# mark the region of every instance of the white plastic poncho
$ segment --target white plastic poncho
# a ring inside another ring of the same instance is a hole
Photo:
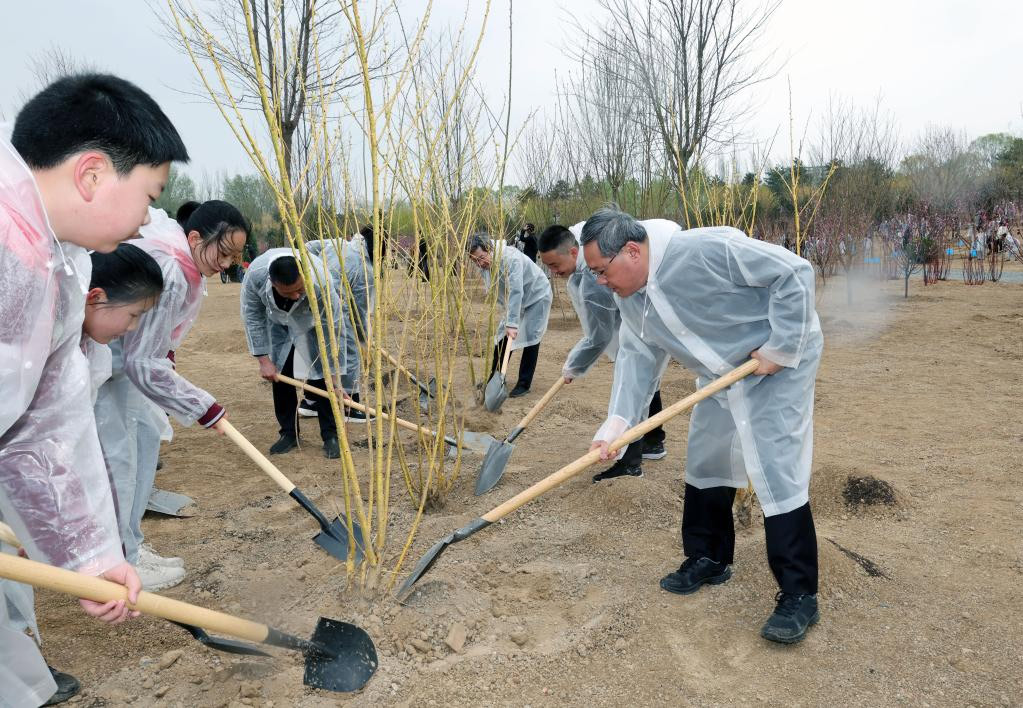
[[[301,348],[311,364],[314,378],[323,378],[314,320],[308,299],[304,294],[286,311],[278,307],[274,300],[272,284],[269,275],[269,264],[277,258],[293,255],[291,248],[277,248],[266,251],[250,264],[243,283],[241,298],[241,313],[250,353],[254,356],[269,356],[276,367],[282,369],[293,346]],[[324,333],[329,342],[329,331],[333,329],[338,343],[343,342],[346,334],[340,299],[333,285],[322,286],[314,282]],[[328,316],[328,297],[333,321]],[[345,370],[342,360],[341,373]]]
[[[824,341],[814,306],[814,276],[811,264],[786,249],[749,238],[731,227],[714,227],[668,233],[648,229],[650,260],[647,286],[627,298],[616,297],[623,320],[608,418],[594,439],[610,441],[646,415],[648,403],[670,358],[699,374],[699,387],[746,361],[757,348],[766,358],[786,368],[771,376],[749,377],[697,405],[691,416],[685,480],[697,488],[745,485],[748,474],[766,516],[786,513],[807,503],[812,453],[813,387]]]
[[[489,269],[481,269],[484,284],[488,291],[491,286],[491,272],[499,271],[497,299],[498,307],[502,312],[502,319],[497,328],[493,344],[497,345],[505,335],[505,327],[518,327],[518,335],[510,344],[513,351],[539,343],[546,331],[553,296],[550,283],[540,268],[519,251],[501,242],[491,241],[491,252],[492,262]]]
[[[365,334],[370,330],[375,294],[375,277],[373,264],[367,256],[364,239],[359,235],[351,240],[340,242],[341,249],[333,240],[318,240],[307,242],[306,246],[313,259],[313,268],[318,283],[327,281],[322,276],[323,259],[327,263],[329,278],[333,283],[341,300],[344,316],[345,338],[345,367],[342,377],[342,387],[350,393],[355,391],[359,380],[361,363],[359,340],[365,341]],[[358,330],[355,322],[361,323]]]
[[[94,409],[101,441],[117,497],[119,527],[129,561],[135,562],[142,539],[141,522],[154,482],[161,438],[166,438],[169,427],[166,414],[171,414],[183,425],[200,424],[209,427],[223,415],[213,396],[177,373],[172,357],[194,324],[206,292],[205,277],[198,271],[182,228],[163,211],[150,208],[150,222],[139,229],[143,238],[132,242],[152,256],[160,267],[165,287],[155,306],[140,317],[137,329],[111,342],[112,374],[100,389]]]
[[[31,559],[94,575],[123,562],[110,489],[91,410],[89,367],[80,347],[82,322],[92,263],[83,248],[56,242],[31,173],[7,140],[0,140],[0,397],[0,517],[15,530]],[[0,579],[0,704],[17,706],[44,702],[56,688],[34,643],[22,630],[35,624],[31,588]]]

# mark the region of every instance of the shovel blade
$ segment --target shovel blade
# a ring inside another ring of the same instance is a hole
[[[495,440],[487,452],[482,463],[476,483],[475,495],[479,496],[491,490],[499,481],[503,475],[510,457],[515,448],[514,444],[506,442],[500,442]]]
[[[216,637],[211,636],[201,628],[194,625],[173,621],[172,623],[181,627],[190,633],[196,640],[212,649],[223,652],[241,655],[262,656],[269,656],[269,654],[250,644],[235,640]]]
[[[195,515],[197,506],[192,498],[182,494],[154,488],[151,493],[145,510],[165,515],[177,517],[190,517]]]
[[[362,689],[374,674],[378,666],[377,654],[372,640],[362,628],[346,622],[320,617],[311,640],[314,645],[322,646],[331,653],[307,651],[305,662],[304,685],[337,692],[353,692]]]
[[[335,558],[341,561],[347,561],[349,552],[349,538],[346,522],[338,516],[330,524],[327,529],[317,534],[314,538],[314,542]],[[361,528],[357,522],[353,521],[353,530],[355,538],[355,563],[360,562],[363,558],[363,550],[366,541]]]
[[[436,543],[423,555],[409,576],[397,591],[395,596],[400,599],[404,598],[415,584],[420,579],[426,574],[447,547],[472,535],[478,531],[490,525],[490,522],[480,517],[471,522],[467,525],[449,534]]]
[[[488,453],[492,445],[499,442],[493,436],[488,434],[470,431],[463,431],[461,439],[463,449],[467,449],[478,454],[484,455]]]
[[[497,412],[509,395],[505,385],[505,377],[498,372],[496,372],[487,383],[484,393],[484,405],[487,410],[491,412]]]

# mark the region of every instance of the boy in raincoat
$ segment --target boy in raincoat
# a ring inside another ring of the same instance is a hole
[[[714,227],[667,233],[646,229],[632,217],[614,209],[602,209],[588,219],[581,233],[585,259],[599,281],[613,290],[623,321],[607,420],[596,433],[593,445],[606,459],[608,444],[641,420],[646,405],[671,358],[697,374],[701,387],[752,357],[761,363],[754,374],[695,406],[690,421],[682,527],[684,563],[660,581],[663,589],[680,595],[694,592],[704,585],[724,583],[730,578],[734,543],[731,509],[736,489],[752,483],[764,512],[768,562],[780,588],[774,612],[760,631],[766,639],[783,643],[799,642],[819,616],[816,597],[818,577],[816,537],[808,497],[812,457],[812,423],[815,378],[824,341],[814,303],[814,272],[809,262],[777,246],[752,239],[732,227]]]
[[[30,100],[17,116],[10,142],[0,140],[0,397],[0,517],[14,529],[31,559],[124,584],[133,602],[141,586],[136,570],[123,557],[109,482],[92,412],[89,365],[80,345],[91,267],[86,249],[108,252],[137,233],[148,218],[148,205],[160,196],[167,179],[170,161],[187,161],[188,154],[176,130],[156,103],[138,87],[111,75],[83,74],[60,78]],[[31,588],[0,579],[0,705],[20,707],[69,698],[78,689],[76,680],[47,668],[36,645],[22,630],[35,625]],[[123,601],[103,604],[80,601],[87,614],[115,624],[132,615]]]
[[[562,374],[567,383],[586,374],[604,352],[614,362],[618,348],[618,336],[621,320],[612,292],[600,284],[587,266],[579,243],[584,221],[569,228],[559,225],[551,225],[540,235],[538,246],[541,260],[555,276],[567,278],[567,289],[583,330],[583,335],[569,353],[564,364]],[[622,476],[643,477],[642,459],[661,459],[666,456],[663,443],[665,436],[663,427],[659,426],[644,436],[642,440],[628,446],[612,467],[593,476],[593,481],[597,482]],[[659,219],[641,222],[647,230],[660,229],[670,233],[680,228],[674,222]],[[662,410],[660,391],[654,393],[648,408],[650,416]]]
[[[536,264],[516,249],[490,239],[486,234],[475,234],[468,240],[467,251],[470,259],[481,270],[485,287],[489,290],[493,273],[497,272],[497,305],[503,318],[496,328],[493,370],[500,370],[508,342],[513,350],[523,349],[517,384],[508,395],[515,397],[529,393],[538,358],[540,342],[547,328],[552,299],[552,289],[547,278]]]

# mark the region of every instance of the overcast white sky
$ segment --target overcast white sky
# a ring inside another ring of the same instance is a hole
[[[788,80],[792,83],[797,121],[816,120],[831,93],[868,106],[880,95],[887,110],[894,114],[904,141],[911,141],[928,123],[951,126],[973,137],[992,132],[1023,132],[1023,0],[783,0],[765,36],[765,47],[788,59],[776,77],[758,89],[754,100],[758,108],[748,128],[755,138],[764,141],[780,130],[786,144],[788,119]],[[252,167],[212,105],[179,93],[195,87],[192,65],[164,39],[148,5],[138,0],[50,0],[4,4],[0,41],[6,65],[0,75],[0,114],[11,121],[24,97],[36,88],[29,61],[52,45],[79,59],[132,80],[150,92],[178,126],[193,157],[189,171],[197,178],[203,171],[252,172]],[[596,21],[594,0],[514,0],[515,29],[514,44],[513,124],[554,99],[556,73],[562,76],[573,67],[564,50],[576,34],[570,16]],[[507,0],[495,0],[480,61],[480,78],[499,104],[507,83]],[[435,0],[434,28],[460,22],[466,10],[465,0]],[[478,25],[482,2],[469,2],[469,15]],[[424,0],[405,0],[401,4],[414,13]]]

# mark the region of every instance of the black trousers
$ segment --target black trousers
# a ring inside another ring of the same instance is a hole
[[[279,426],[279,435],[299,438],[299,418],[297,414],[298,390],[292,385],[274,381],[272,387],[274,410]],[[336,426],[329,400],[320,396],[311,395],[307,400],[307,404],[311,403],[317,412],[321,436],[324,441],[337,436]],[[293,377],[294,348],[292,348],[280,373],[289,377]],[[326,390],[325,380],[308,380],[309,385]]]
[[[658,427],[646,433],[642,439],[628,446],[622,458],[623,465],[636,465],[641,464],[644,443],[654,445],[663,443],[665,437],[665,433],[662,426]],[[659,413],[662,409],[662,403],[659,389],[652,397],[648,412],[648,417]]]
[[[788,593],[801,594],[816,594],[818,589],[818,559],[816,535],[809,503],[787,513],[765,517],[765,533],[769,566],[781,590]],[[736,489],[731,487],[714,487],[701,490],[686,483],[683,508],[682,535],[684,555],[689,558],[705,557],[720,563],[732,564],[735,540],[732,512]]]
[[[522,349],[522,356],[520,364],[517,385],[530,389],[538,358],[540,342]],[[500,371],[506,347],[509,341],[507,337],[503,337],[495,347],[492,366],[494,371]]]

